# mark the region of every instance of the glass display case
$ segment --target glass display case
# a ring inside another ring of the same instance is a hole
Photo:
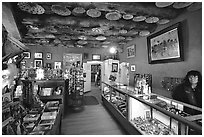
[[[37,88],[34,90],[37,90],[40,100],[42,100],[43,103],[45,103],[49,101],[59,101],[62,106],[62,114],[64,114],[65,100],[65,80],[54,79],[52,80],[39,80],[31,82],[33,83],[33,91],[35,86]]]
[[[113,114],[116,118],[122,125],[131,134],[154,135],[189,135],[202,134],[202,109],[191,105],[158,95],[153,93],[147,94],[139,94],[130,88],[126,86],[118,86],[112,83],[104,83],[103,81],[104,87],[102,90],[102,100],[104,104]],[[118,114],[119,115],[125,116],[125,122],[120,122],[122,118],[118,118]],[[126,105],[125,110],[120,108],[117,104],[122,104]],[[134,130],[129,130],[130,128],[134,128]],[[125,115],[121,112],[125,111]],[[115,111],[111,110],[115,108]],[[114,106],[116,107],[109,107]]]
[[[114,88],[109,87],[111,86],[106,85],[104,88],[103,94],[102,96],[117,109],[120,114],[125,118],[127,117],[127,98],[125,94],[125,93],[119,91],[114,89]]]

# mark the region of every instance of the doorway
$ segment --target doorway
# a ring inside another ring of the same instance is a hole
[[[94,82],[95,86],[100,86],[101,76],[101,64],[92,64],[91,67],[91,83],[93,84]]]
[[[85,63],[85,67],[84,68],[86,72],[86,80],[84,84],[85,84],[85,95],[88,96],[92,96],[96,97],[99,102],[101,102],[101,93],[100,89],[101,77],[101,71],[103,63],[104,62],[98,61],[87,61],[89,62]]]

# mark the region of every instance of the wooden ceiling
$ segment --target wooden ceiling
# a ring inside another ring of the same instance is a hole
[[[163,3],[147,2],[142,3],[140,2],[69,2],[39,2],[35,3],[27,2],[20,2],[18,3],[14,2],[9,4],[11,4],[12,10],[17,26],[22,38],[22,42],[28,45],[47,45],[54,46],[77,47],[87,47],[96,48],[107,47],[113,44],[117,44],[119,46],[123,46],[136,37],[140,37],[147,36],[154,32],[158,25],[168,24],[180,14],[201,8],[198,3],[179,3],[167,2]]]

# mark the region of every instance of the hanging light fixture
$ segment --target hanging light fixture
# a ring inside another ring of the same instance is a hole
[[[115,54],[117,50],[116,49],[115,47],[111,47],[109,50],[109,51],[111,54]]]

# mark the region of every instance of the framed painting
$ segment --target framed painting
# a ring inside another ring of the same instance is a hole
[[[132,72],[136,71],[136,66],[135,65],[131,65],[130,68],[130,69]]]
[[[34,56],[36,58],[43,58],[43,53],[41,52],[37,52],[39,53],[35,53]]]
[[[46,59],[49,60],[53,59],[52,58],[52,53],[47,53],[46,55]]]
[[[112,72],[118,72],[118,63],[112,63]]]
[[[92,54],[92,60],[95,61],[100,61],[101,59],[101,55],[99,54]]]
[[[54,62],[54,69],[61,69],[62,67],[61,66],[61,62]]]
[[[164,63],[174,62],[183,61],[183,45],[181,31],[181,23],[178,23],[171,26],[152,35],[148,37],[147,38],[148,57],[149,64]]]
[[[46,63],[46,68],[52,69],[50,68],[52,68],[52,64],[50,63]]]
[[[128,47],[127,48],[127,58],[135,57],[135,45],[133,45]]]
[[[41,59],[35,59],[34,62],[34,68],[42,68],[43,66],[43,60]]]

